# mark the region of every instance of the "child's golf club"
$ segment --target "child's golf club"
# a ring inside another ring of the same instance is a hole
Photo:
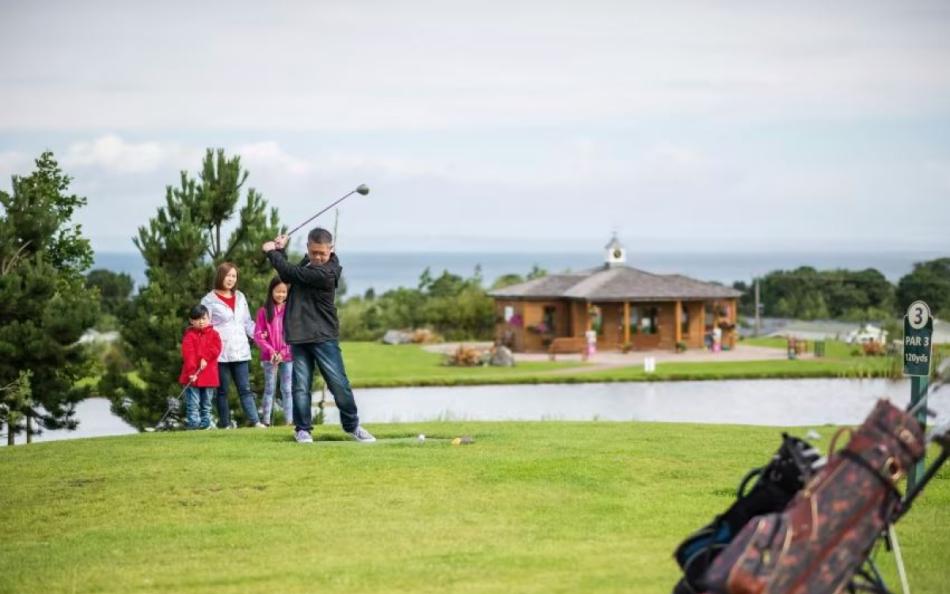
[[[146,427],[145,432],[154,432],[160,429],[167,418],[173,411],[179,408],[181,400],[186,392],[192,385],[193,381],[189,381],[184,387],[177,397],[168,401],[168,407],[163,415],[154,427]]]

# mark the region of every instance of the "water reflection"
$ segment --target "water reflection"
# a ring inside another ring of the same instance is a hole
[[[109,399],[104,398],[89,398],[77,404],[75,417],[79,422],[79,427],[75,431],[61,430],[45,430],[41,433],[33,436],[33,442],[40,442],[91,437],[131,434],[136,433],[136,429],[111,412]],[[25,434],[20,433],[16,438],[16,444],[25,444]],[[6,437],[0,445],[6,446]]]
[[[743,424],[774,426],[813,426],[825,424],[853,425],[862,421],[878,398],[885,397],[904,407],[909,401],[909,380],[808,379],[804,380],[766,380],[493,386],[375,389],[364,389],[357,392],[361,420],[366,423],[419,422],[446,420],[497,421],[533,421],[554,420],[577,421],[652,421]],[[135,433],[135,429],[110,412],[108,399],[92,398],[77,405],[79,428],[75,431],[47,431],[35,438],[36,442]],[[942,423],[950,419],[950,389],[933,396],[930,406],[939,415],[931,423]],[[327,423],[338,424],[337,410],[331,407],[327,411]],[[22,434],[16,441],[23,443]]]
[[[837,424],[856,424],[863,420],[878,398],[885,397],[903,406],[909,401],[909,381],[820,379],[802,380],[756,380],[505,386],[485,386],[436,388],[363,389],[357,393],[361,419],[366,423],[411,422],[441,420],[476,420],[497,421],[520,420],[573,420],[652,421],[747,424],[773,426]],[[950,417],[950,394],[938,393],[931,405],[943,419]]]

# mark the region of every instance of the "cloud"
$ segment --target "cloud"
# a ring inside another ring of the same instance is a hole
[[[192,128],[301,131],[469,130],[490,127],[560,126],[581,123],[616,123],[668,116],[758,120],[944,113],[950,93],[948,25],[950,12],[938,3],[901,3],[861,0],[816,7],[795,3],[734,6],[726,2],[693,2],[668,8],[645,2],[595,2],[590,5],[484,2],[472,8],[454,3],[409,2],[383,6],[339,2],[233,3],[224,22],[215,8],[178,1],[134,8],[115,3],[63,3],[54,11],[28,2],[5,15],[6,33],[0,40],[0,77],[4,108],[0,112],[0,129],[45,129],[100,130]]]
[[[664,122],[621,129],[586,127],[565,131],[537,130],[511,134],[494,129],[440,134],[425,133],[325,134],[183,131],[144,136],[142,132],[113,134],[0,136],[0,171],[30,172],[30,157],[47,147],[66,157],[62,168],[75,179],[74,191],[90,200],[77,216],[97,249],[131,250],[129,238],[162,205],[166,184],[177,185],[180,169],[197,176],[206,146],[223,146],[229,156],[239,155],[250,173],[249,186],[259,190],[287,224],[299,222],[362,182],[372,187],[370,197],[350,199],[341,210],[341,229],[348,249],[375,249],[397,236],[399,246],[414,249],[434,237],[453,249],[484,246],[556,244],[566,228],[601,245],[614,226],[652,249],[669,244],[681,249],[732,246],[743,249],[746,237],[761,245],[783,240],[791,246],[817,246],[826,238],[878,247],[900,247],[909,232],[944,250],[948,243],[940,224],[948,219],[950,172],[946,139],[937,126],[900,127],[900,134],[892,135],[893,125],[828,125],[825,121],[786,128],[727,127],[686,120],[676,125]],[[893,201],[911,196],[928,215],[928,221],[914,229],[902,217],[894,218]]]
[[[422,159],[409,157],[393,152],[374,153],[366,151],[355,151],[335,150],[322,153],[318,156],[319,168],[324,174],[358,173],[370,174],[389,179],[406,179],[430,176],[439,176],[446,175],[449,168],[445,163],[429,159]]]
[[[234,152],[241,157],[243,164],[250,170],[255,171],[263,169],[280,174],[285,174],[293,176],[304,176],[312,173],[313,169],[311,162],[306,159],[297,157],[287,153],[276,141],[265,141],[241,145],[236,148]]]
[[[0,189],[6,190],[9,186],[11,175],[27,175],[30,173],[32,164],[31,159],[26,155],[17,151],[4,151],[0,153]]]
[[[110,134],[85,142],[78,142],[70,145],[63,159],[63,165],[71,167],[96,167],[117,173],[128,174],[136,174],[153,172],[168,166],[188,168],[199,162],[200,150],[175,143],[147,142],[136,143],[128,142],[115,134]]]

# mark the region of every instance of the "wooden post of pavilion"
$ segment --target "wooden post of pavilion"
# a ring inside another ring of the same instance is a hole
[[[624,339],[624,343],[622,347],[630,344],[630,305],[628,301],[624,301],[623,308],[623,320],[624,330],[623,335]]]
[[[675,301],[674,324],[675,328],[674,331],[674,349],[682,340],[682,303],[679,299]]]

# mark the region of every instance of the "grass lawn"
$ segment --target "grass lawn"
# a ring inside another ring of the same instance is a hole
[[[486,367],[454,367],[443,365],[444,355],[425,351],[420,345],[388,345],[372,342],[345,342],[341,345],[351,383],[358,388],[381,387],[428,386],[540,383],[563,383],[633,381],[746,379],[836,377],[856,378],[873,377],[890,377],[894,364],[889,357],[850,356],[852,346],[835,341],[828,341],[827,356],[820,359],[789,360],[700,362],[663,362],[658,364],[656,374],[645,374],[640,364],[602,370],[593,369],[591,364],[579,362],[550,361],[522,362],[512,368]],[[759,338],[746,340],[744,344],[785,349],[784,339]],[[96,385],[98,377],[80,379],[80,385]],[[132,380],[142,382],[133,371]],[[944,356],[950,355],[948,347]]]
[[[372,342],[346,342],[341,344],[348,376],[355,387],[375,387],[417,385],[446,385],[480,383],[515,383],[519,381],[532,381],[544,373],[560,369],[579,368],[585,364],[575,362],[523,362],[512,368],[494,367],[457,367],[443,365],[444,355],[425,351],[420,345],[388,345]]]
[[[678,574],[670,553],[680,539],[730,504],[734,486],[749,467],[763,463],[778,445],[779,431],[773,428],[649,423],[544,423],[447,423],[371,426],[381,442],[369,445],[341,441],[338,427],[319,430],[314,446],[297,446],[286,429],[155,434],[34,444],[0,450],[0,526],[0,592],[153,593],[446,593],[669,592]],[[917,594],[946,592],[950,552],[950,468],[944,468],[898,528],[913,590]],[[463,433],[475,436],[475,445],[453,447],[448,440]],[[897,587],[891,559],[878,556],[891,585]],[[414,441],[420,431],[430,436],[424,445]],[[833,429],[822,428],[824,449]]]
[[[889,366],[887,359],[882,358],[858,358],[846,360],[817,359],[792,361],[788,360],[657,363],[656,373],[646,374],[640,366],[634,366],[604,370],[583,374],[584,381],[648,381],[791,378],[848,377],[856,378],[884,376]]]
[[[862,355],[855,355],[854,352],[860,352],[861,348],[860,345],[851,344],[838,340],[825,340],[825,353],[828,358],[863,358]],[[787,349],[787,339],[778,337],[755,337],[744,339],[741,344],[752,346],[759,346],[783,349]],[[950,344],[935,344],[933,350],[935,356],[950,356]],[[870,360],[881,359],[881,357],[871,357]],[[809,349],[814,342],[809,341]]]
[[[825,340],[825,353],[827,358],[845,358],[854,357],[855,352],[861,353],[861,346],[847,343],[840,340]],[[752,346],[759,346],[783,349],[787,349],[787,339],[780,337],[751,337],[743,340],[741,344]],[[809,349],[811,349],[814,341],[808,341]]]
[[[886,375],[890,362],[886,357],[852,357],[848,354],[817,359],[791,361],[783,359],[764,361],[691,362],[665,362],[657,364],[657,373],[647,375],[640,364],[597,371],[591,370],[589,364],[576,362],[524,362],[513,368],[482,367],[478,368],[449,367],[442,365],[443,356],[425,351],[418,345],[386,345],[364,342],[347,342],[342,345],[349,375],[355,387],[378,387],[507,383],[570,383],[579,382],[732,379],[834,377],[869,377]],[[774,346],[767,342],[758,346]],[[833,347],[835,354],[842,349]]]

